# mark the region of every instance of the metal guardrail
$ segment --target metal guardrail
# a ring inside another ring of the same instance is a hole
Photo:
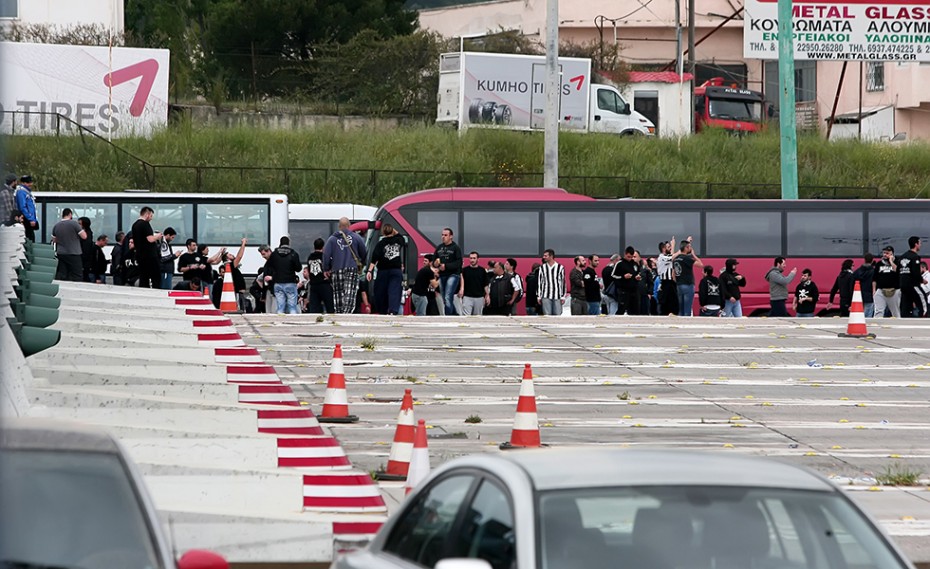
[[[386,196],[432,187],[541,187],[544,173],[507,171],[475,172],[412,170],[317,168],[307,167],[227,166],[153,164],[131,153],[60,113],[32,111],[3,111],[5,125],[7,115],[11,116],[11,134],[15,135],[17,122],[21,123],[20,135],[23,129],[35,131],[31,124],[35,114],[36,126],[56,136],[79,135],[85,145],[95,142],[103,144],[117,156],[127,161],[129,169],[141,168],[140,189],[169,192],[178,190],[204,192],[220,186],[226,191],[236,191],[237,185],[247,187],[249,193],[268,191],[284,193],[296,200],[307,202],[326,202],[346,198],[357,203],[367,201],[373,205],[382,204]],[[624,176],[561,175],[560,186],[571,192],[598,198],[713,199],[776,199],[780,197],[780,184],[701,182],[654,180],[632,180]],[[803,186],[799,187],[799,196],[808,199],[852,199],[881,197],[879,187]],[[353,196],[338,196],[334,189],[352,188]],[[138,178],[136,170],[131,177]]]

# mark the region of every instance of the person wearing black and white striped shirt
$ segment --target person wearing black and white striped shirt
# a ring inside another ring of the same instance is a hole
[[[555,252],[551,249],[546,249],[543,255],[543,263],[539,270],[538,281],[538,299],[544,315],[561,315],[565,292],[565,274],[564,267],[555,260]]]
[[[658,304],[658,311],[660,315],[677,315],[679,311],[678,295],[678,291],[674,273],[674,259],[678,256],[678,252],[673,253],[675,250],[675,239],[673,236],[671,241],[663,241],[658,244],[659,253],[657,260],[657,274],[660,281],[659,295],[657,300]]]

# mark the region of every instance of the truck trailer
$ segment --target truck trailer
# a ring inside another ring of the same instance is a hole
[[[501,128],[515,130],[544,130],[546,99],[546,62],[544,56],[469,52],[441,54],[438,101],[437,124],[451,125],[461,130],[474,127]],[[589,59],[560,57],[559,61],[561,88],[559,116],[560,128],[567,131],[612,133],[623,135],[655,135],[655,124],[633,109],[615,87],[591,83],[591,63]]]

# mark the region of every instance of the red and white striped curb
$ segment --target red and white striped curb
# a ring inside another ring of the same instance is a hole
[[[352,466],[338,441],[332,437],[325,436],[310,438],[281,438],[277,439],[278,467],[303,468],[317,468],[333,470],[349,470]]]
[[[326,434],[311,411],[307,409],[286,410],[258,410],[258,432],[282,435],[293,435],[316,436]]]
[[[383,524],[383,520],[373,522],[333,522],[333,538],[342,541],[368,541],[372,539]]]
[[[231,347],[216,348],[214,352],[215,354],[215,359],[217,363],[237,364],[265,364],[257,349],[245,346]]]
[[[387,508],[378,488],[367,473],[331,473],[323,474],[304,475],[304,509],[323,512],[386,512]]]
[[[228,319],[226,315],[220,310],[213,308],[189,308],[185,309],[185,315],[201,318],[208,318],[217,317],[224,320]]]
[[[204,308],[209,307],[214,307],[211,301],[201,296],[199,297],[192,297],[185,297],[175,298],[175,303],[177,306],[192,307],[200,307]]]
[[[243,403],[299,406],[299,402],[289,386],[283,385],[243,385],[239,384],[239,402]]]
[[[238,333],[235,332],[231,333],[205,334],[197,334],[199,344],[210,346],[222,346],[226,347],[245,346],[244,342]]]
[[[281,382],[273,366],[263,365],[226,365],[227,379],[227,383],[251,383],[270,384],[268,383],[280,384]]]
[[[201,298],[204,296],[198,291],[168,291],[168,298]]]

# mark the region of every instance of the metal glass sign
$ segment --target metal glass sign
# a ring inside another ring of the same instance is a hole
[[[848,0],[842,2],[795,0],[792,5],[795,60],[907,61],[930,61],[930,0],[896,0],[891,2]],[[777,0],[746,0],[744,20],[744,58],[778,59],[778,37]]]

